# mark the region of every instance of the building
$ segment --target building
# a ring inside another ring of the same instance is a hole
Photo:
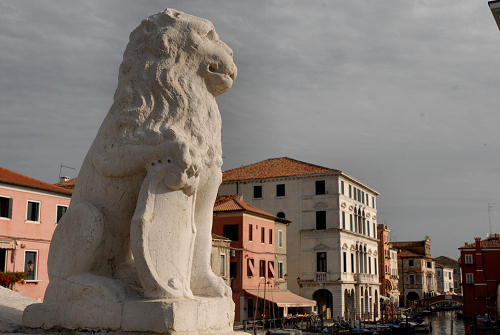
[[[280,255],[276,255],[275,242],[275,222],[287,224],[289,220],[275,216],[245,202],[240,195],[231,195],[227,196],[219,196],[215,203],[214,210],[213,233],[224,236],[231,240],[230,272],[232,293],[235,304],[235,322],[240,322],[257,318],[271,318],[301,312],[305,309],[309,311],[317,304],[313,301],[307,300],[288,291],[277,288],[285,278],[284,270],[279,270]]]
[[[277,275],[275,283],[275,287],[280,290],[287,290],[288,287],[287,282],[288,275],[287,274],[287,234],[288,221],[275,221],[274,225],[275,229],[274,234],[275,242],[274,240],[275,251],[276,267]]]
[[[398,250],[398,267],[399,279],[400,305],[407,306],[413,302],[420,299],[431,297],[436,295],[437,291],[434,261],[431,256],[431,241],[430,237],[426,237],[426,239],[421,241],[395,242],[391,242],[391,246]]]
[[[452,269],[453,275],[453,290],[454,291],[450,292],[458,295],[462,295],[462,291],[461,286],[462,286],[461,275],[460,263],[458,261],[448,257],[444,256],[441,256],[434,258],[435,262],[440,264],[448,268]]]
[[[48,282],[47,263],[48,253],[53,232],[58,222],[69,206],[72,191],[21,174],[4,168],[0,167],[0,272],[26,272],[26,278],[23,282],[15,284],[15,290],[24,295],[37,299],[43,299]]]
[[[211,265],[212,271],[217,275],[224,279],[224,280],[229,287],[231,284],[231,279],[229,271],[230,267],[230,246],[231,240],[222,236],[212,233]]]
[[[383,224],[378,224],[377,227],[378,249],[379,269],[380,294],[384,301],[384,305],[386,301],[388,305],[392,303],[396,308],[399,304],[399,297],[400,295],[398,286],[399,282],[397,259],[397,250],[391,248],[389,235],[390,231],[388,226]]]
[[[436,279],[437,289],[437,293],[442,295],[445,294],[450,294],[454,293],[453,278],[453,269],[444,265],[439,263],[435,260]]]
[[[379,193],[371,187],[341,171],[284,157],[269,159],[224,172],[223,181],[219,189],[221,195],[239,193],[251,204],[277,216],[286,217],[292,221],[287,228],[288,287],[292,292],[317,301],[319,312],[324,318],[370,319],[379,314],[379,296],[378,259],[376,228],[376,198]]]
[[[460,252],[460,263],[462,275],[463,310],[464,316],[469,317],[486,314],[495,317],[499,315],[498,293],[500,278],[500,268],[499,264],[500,254],[500,234],[494,234],[484,239],[476,237],[474,243],[467,243],[459,248]]]

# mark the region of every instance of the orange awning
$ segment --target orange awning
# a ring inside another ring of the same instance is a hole
[[[257,297],[264,300],[270,301],[274,303],[279,307],[312,307],[316,306],[316,301],[307,299],[291,292],[287,290],[266,290],[265,295],[263,290],[245,290],[247,293]]]

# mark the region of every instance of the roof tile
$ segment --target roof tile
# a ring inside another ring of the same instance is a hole
[[[0,182],[20,186],[28,187],[36,189],[69,195],[72,195],[72,190],[67,189],[32,178],[13,171],[2,167],[0,167]]]

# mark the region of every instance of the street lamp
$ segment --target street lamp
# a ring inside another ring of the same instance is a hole
[[[489,1],[488,4],[495,20],[497,25],[500,31],[500,0],[492,0],[494,1]]]

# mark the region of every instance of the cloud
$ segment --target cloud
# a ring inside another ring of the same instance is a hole
[[[219,34],[234,50],[239,76],[232,89],[218,99],[223,121],[224,169],[272,157],[285,155],[343,170],[381,191],[379,217],[389,223],[399,239],[419,239],[430,234],[433,238],[433,255],[457,256],[457,241],[469,240],[487,231],[487,202],[500,202],[499,184],[500,150],[497,126],[500,122],[498,109],[500,36],[485,2],[440,0],[364,2],[342,1],[169,1],[94,1],[80,2],[53,1],[35,2],[0,2],[0,147],[3,166],[51,182],[56,182],[59,161],[78,168],[111,103],[119,64],[130,32],[143,18],[168,6],[211,19]]]

